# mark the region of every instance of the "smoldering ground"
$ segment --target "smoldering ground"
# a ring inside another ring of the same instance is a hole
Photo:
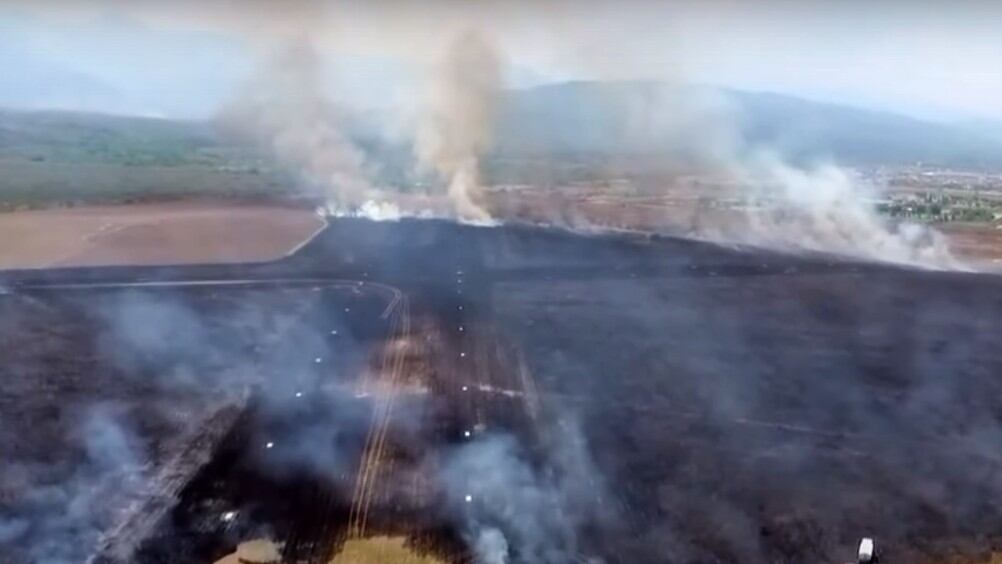
[[[40,338],[38,345],[6,359],[5,373],[13,386],[19,380],[38,389],[58,391],[59,397],[41,396],[7,412],[6,429],[20,429],[18,437],[4,437],[13,459],[4,465],[0,511],[2,552],[16,562],[82,562],[92,555],[100,536],[118,526],[136,504],[164,493],[153,490],[157,473],[166,467],[181,476],[198,468],[174,468],[175,456],[200,436],[219,410],[244,405],[251,392],[269,443],[276,446],[259,459],[262,471],[277,474],[296,472],[317,476],[348,467],[357,455],[354,438],[365,436],[371,413],[354,400],[354,391],[339,382],[338,371],[360,371],[368,353],[336,312],[324,316],[322,328],[308,325],[301,316],[325,301],[321,293],[306,289],[277,298],[242,292],[242,304],[220,296],[146,292],[107,293],[90,300],[70,296],[60,299],[8,298],[4,303],[15,314],[5,320],[4,330],[10,339]],[[323,397],[336,402],[337,410],[312,409]],[[323,340],[335,332],[338,339]]]
[[[480,563],[501,564],[509,562],[530,562],[551,563],[579,560],[586,549],[587,540],[579,537],[585,525],[595,526],[613,518],[615,511],[605,503],[610,499],[603,479],[592,463],[589,448],[569,410],[555,409],[562,419],[544,427],[544,441],[533,449],[507,434],[489,434],[471,442],[446,451],[438,462],[441,486],[468,544]]]
[[[196,396],[217,404],[253,394],[255,413],[266,431],[262,437],[262,454],[260,462],[274,472],[302,472],[324,474],[343,472],[353,460],[351,448],[339,446],[365,433],[371,412],[359,405],[349,384],[353,375],[365,369],[369,347],[355,339],[344,318],[323,308],[323,294],[311,290],[298,293],[301,299],[293,311],[257,310],[252,303],[238,309],[223,323],[196,311],[182,299],[125,293],[111,309],[102,313],[109,321],[101,342],[107,354],[132,377],[152,377],[164,402],[175,396]],[[320,328],[302,319],[315,308],[326,313]]]
[[[83,561],[91,554],[100,535],[115,521],[115,506],[108,502],[112,499],[127,499],[141,492],[144,484],[143,467],[145,458],[141,442],[131,433],[120,412],[125,411],[113,403],[100,403],[76,410],[68,416],[75,429],[69,439],[71,447],[62,451],[60,461],[51,463],[14,461],[6,463],[4,471],[6,486],[20,489],[12,495],[14,502],[0,512],[0,546],[14,562],[23,554],[28,562],[51,562],[55,564],[66,564]]]
[[[241,435],[254,438],[245,461],[259,474],[280,483],[292,480],[315,480],[348,496],[354,482],[337,477],[353,474],[373,422],[373,402],[379,402],[379,390],[368,390],[361,398],[352,381],[371,367],[372,345],[347,318],[347,304],[363,318],[378,319],[386,303],[340,302],[323,291],[308,287],[283,291],[125,291],[47,299],[9,298],[26,301],[10,308],[24,314],[7,317],[3,328],[24,337],[56,328],[45,340],[43,350],[26,351],[24,359],[11,358],[5,369],[46,378],[65,394],[67,383],[82,379],[78,391],[63,398],[67,405],[81,406],[46,438],[41,433],[51,425],[42,423],[21,440],[43,449],[4,469],[4,492],[16,490],[12,502],[3,506],[3,549],[18,562],[82,562],[149,498],[159,499],[162,467],[179,476],[199,470],[177,467],[175,453],[200,437],[204,426],[218,410],[243,405],[252,415]],[[519,451],[518,443],[499,430],[495,438],[461,450],[444,470],[435,470],[447,495],[453,495],[462,480],[454,479],[460,465],[499,463],[496,473],[478,489],[479,502],[501,503],[499,488],[518,486],[521,500],[505,510],[489,509],[488,517],[514,556],[540,553],[553,559],[574,547],[576,514],[587,454],[580,442],[553,440],[567,456],[539,460]],[[268,520],[257,521],[257,501],[246,505],[220,506],[213,522],[229,511],[242,534],[275,534]],[[396,406],[389,433],[401,441],[426,432],[414,411],[422,395]],[[513,511],[541,511],[540,526],[563,529],[564,538],[555,544],[520,526]],[[449,521],[473,534],[479,520],[466,522],[466,508],[449,506]],[[36,415],[26,404],[26,413],[9,413],[21,428]],[[61,371],[45,364],[55,355],[69,362]],[[483,551],[491,532],[468,539]],[[403,483],[382,485],[387,490],[408,490]]]
[[[461,437],[463,427],[429,458],[445,516],[470,549],[496,561],[531,554],[550,559],[573,552],[611,562],[668,558],[679,562],[837,561],[849,557],[860,536],[869,535],[906,561],[989,549],[997,523],[994,446],[999,436],[997,354],[999,303],[996,280],[985,276],[903,270],[870,264],[731,250],[669,237],[591,237],[523,227],[474,228],[449,222],[404,221],[393,225],[341,219],[351,230],[330,229],[289,263],[329,268],[334,256],[317,250],[344,248],[346,239],[393,241],[373,252],[397,274],[404,253],[422,290],[409,297],[438,312],[459,340],[473,330],[455,331],[458,313],[490,306],[490,322],[524,354],[526,372],[511,374],[513,383],[532,376],[544,408],[554,407],[558,421],[569,404],[578,416],[580,432],[530,423],[516,393],[485,392],[506,403],[517,439]],[[355,457],[351,429],[369,429],[366,400],[313,377],[307,368],[365,364],[337,346],[335,336],[353,316],[379,324],[387,299],[348,305],[307,284],[300,287],[163,292],[8,295],[0,302],[5,355],[0,436],[18,456],[54,473],[51,484],[70,477],[87,452],[61,466],[52,445],[70,445],[76,420],[50,425],[59,404],[95,397],[115,405],[115,420],[143,443],[134,456],[154,456],[163,449],[144,438],[150,425],[172,432],[184,423],[197,427],[199,419],[174,410],[228,396],[199,394],[200,386],[243,387],[248,380],[267,379],[259,401],[276,401],[277,435],[253,434],[252,451],[316,477],[317,465],[338,469],[339,460]],[[284,414],[296,413],[297,391],[314,398],[327,393],[344,400],[333,413],[301,416],[323,433],[304,433],[304,441],[324,442],[327,456],[306,459]],[[216,526],[225,511],[236,511],[238,526],[254,512],[209,504],[202,509]],[[24,536],[23,516],[6,512],[4,537]],[[348,323],[359,343],[382,340],[382,325],[363,331]],[[416,263],[426,256],[444,280],[435,286]],[[468,301],[482,283],[490,302],[453,301],[460,286]],[[460,389],[466,369],[444,383],[459,398],[473,397]],[[520,366],[509,354],[490,353],[508,368]],[[401,241],[425,241],[421,251],[400,248]],[[4,496],[30,489],[10,486],[5,474]],[[131,353],[114,355],[116,341]],[[38,390],[61,390],[57,400]],[[541,539],[526,523],[548,532]],[[354,254],[353,268],[368,261]]]
[[[1002,427],[995,402],[972,390],[994,394],[999,385],[990,374],[1002,359],[992,350],[989,320],[1002,303],[984,293],[990,286],[911,273],[899,276],[811,276],[688,278],[517,283],[502,292],[500,325],[514,329],[541,378],[540,386],[575,402],[597,468],[611,486],[623,519],[617,523],[627,541],[615,544],[621,561],[646,561],[652,553],[674,562],[848,561],[860,536],[870,535],[903,561],[936,561],[933,555],[964,551],[972,529],[991,530],[1000,515],[985,502],[1000,495],[995,442]]]

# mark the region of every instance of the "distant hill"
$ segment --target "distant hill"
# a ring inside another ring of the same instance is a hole
[[[137,165],[176,165],[205,160],[202,150],[216,147],[220,142],[211,127],[205,123],[58,111],[20,111],[0,110],[0,157],[18,157],[38,161],[105,163]]]
[[[483,163],[488,182],[560,182],[606,178],[623,175],[655,177],[667,167],[687,166],[722,148],[769,146],[796,163],[830,159],[845,165],[898,165],[918,162],[949,167],[1002,169],[1002,124],[972,123],[953,125],[929,122],[890,113],[822,103],[782,95],[650,82],[570,82],[504,92],[491,153]],[[221,136],[211,123],[54,111],[0,111],[0,158],[44,163],[95,163],[122,166],[202,167],[215,170],[269,173],[281,168],[262,151]],[[367,156],[377,183],[405,188],[427,178],[415,176],[413,153],[406,140],[381,135],[389,116],[371,112],[353,116],[347,131]]]
[[[221,197],[282,197],[301,194],[295,178],[276,169],[272,162],[250,148],[225,142],[208,123],[52,111],[32,112],[0,110],[0,210],[86,202],[103,203],[198,196]]]
[[[34,50],[0,41],[0,68],[5,70],[0,75],[0,105],[6,106],[32,108],[77,108],[85,110],[98,109],[105,100],[122,100],[122,93],[109,84],[98,78],[41,57]]]
[[[1002,137],[990,135],[988,131],[968,127],[924,121],[892,113],[866,110],[847,106],[820,103],[776,94],[727,91],[740,109],[741,134],[750,142],[773,145],[794,159],[818,155],[834,157],[839,162],[868,165],[923,162],[927,164],[965,168],[994,168],[1002,166]]]
[[[500,154],[603,155],[630,154],[664,154],[671,151],[703,150],[736,139],[744,146],[769,146],[797,162],[827,158],[849,165],[903,164],[919,162],[952,167],[1002,167],[1002,137],[973,127],[928,122],[896,114],[816,102],[783,95],[651,82],[569,82],[507,92],[503,101],[495,151]]]

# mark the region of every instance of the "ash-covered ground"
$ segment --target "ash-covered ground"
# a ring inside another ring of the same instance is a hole
[[[379,536],[403,537],[413,553],[456,562],[837,562],[851,560],[861,536],[873,536],[886,562],[985,561],[1002,546],[1000,532],[1002,374],[1002,280],[992,276],[918,271],[817,256],[801,257],[646,236],[588,236],[521,226],[480,228],[435,221],[372,222],[342,218],[289,259],[265,264],[48,270],[5,273],[0,298],[0,453],[0,553],[10,562],[214,562],[251,537],[276,540],[286,561],[330,562],[347,542]]]

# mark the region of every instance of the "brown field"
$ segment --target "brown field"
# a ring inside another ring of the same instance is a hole
[[[946,235],[953,251],[960,257],[993,269],[1002,268],[1002,224],[949,224],[936,227]]]
[[[399,564],[442,564],[443,561],[432,556],[418,554],[405,545],[405,538],[383,536],[359,540],[353,539],[345,542],[343,549],[335,555],[330,564],[378,564],[391,562]]]
[[[198,201],[179,201],[111,206],[78,207],[59,209],[18,211],[0,213],[0,268],[40,268],[64,266],[135,265],[260,261],[281,258],[324,226],[323,220],[310,210],[275,204]]]
[[[490,209],[499,217],[520,219],[532,222],[556,223],[573,227],[597,227],[662,232],[721,240],[739,236],[747,225],[748,215],[741,211],[714,204],[712,199],[699,197],[691,192],[679,192],[670,196],[638,196],[622,194],[609,195],[587,190],[569,191],[556,191],[547,195],[534,190],[521,190],[509,192],[500,191],[492,194]],[[950,248],[956,257],[977,269],[994,270],[1002,269],[1002,224],[997,223],[953,223],[932,225],[946,237]]]

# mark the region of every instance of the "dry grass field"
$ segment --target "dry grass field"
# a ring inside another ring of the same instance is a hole
[[[311,211],[284,206],[252,203],[227,203],[208,201],[180,201],[174,202],[134,204],[126,206],[96,206],[0,213],[0,268],[41,268],[67,266],[135,265],[260,261],[275,259],[285,255],[323,226],[323,220]]]

